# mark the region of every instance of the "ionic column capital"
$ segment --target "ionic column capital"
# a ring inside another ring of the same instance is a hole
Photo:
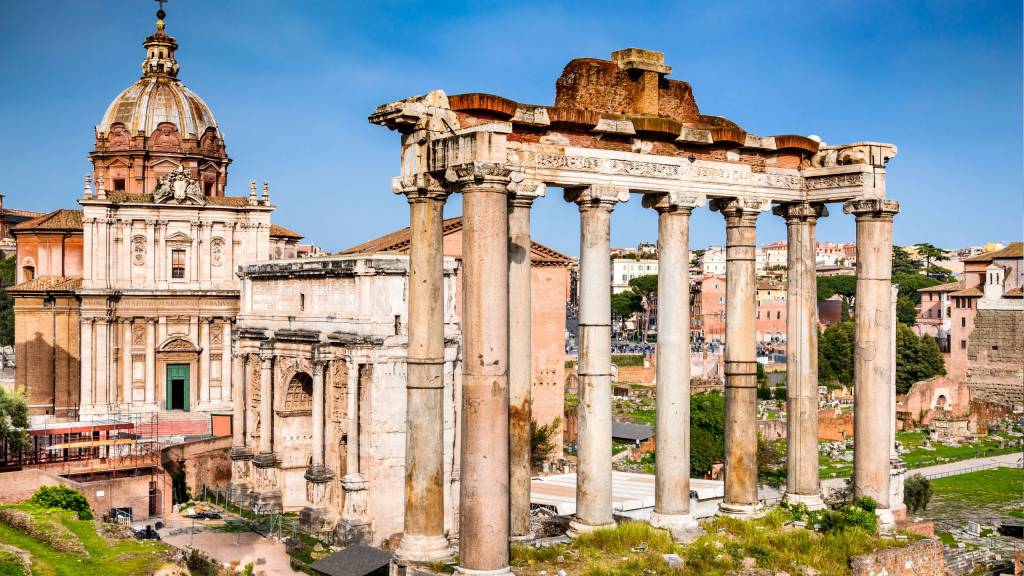
[[[715,198],[710,203],[711,210],[721,212],[728,225],[754,226],[760,213],[769,210],[771,204],[770,199],[756,195],[749,195],[730,198]]]
[[[522,172],[515,171],[510,174],[510,182],[507,187],[508,191],[508,206],[515,207],[530,208],[535,200],[546,195],[546,185],[542,182],[526,178]]]
[[[564,196],[566,201],[576,203],[581,211],[593,209],[613,210],[616,203],[629,201],[630,192],[628,188],[606,184],[595,184],[587,187],[565,189]]]
[[[405,195],[410,203],[418,202],[433,201],[444,203],[450,193],[445,183],[429,173],[422,173],[413,175],[393,177],[392,182],[392,193]]]
[[[818,219],[829,215],[827,208],[823,203],[814,203],[799,202],[793,203],[780,204],[772,208],[772,213],[777,216],[781,216],[786,220],[787,224],[791,224],[801,222],[812,222]]]
[[[505,164],[498,162],[476,161],[448,167],[444,173],[445,180],[454,185],[464,186],[472,184],[477,185],[495,184],[506,186],[511,182],[512,168]]]
[[[869,218],[892,219],[899,211],[899,202],[895,200],[879,197],[863,197],[850,200],[843,204],[843,210],[845,214],[853,214],[858,218]]]
[[[642,205],[647,208],[652,208],[660,213],[674,213],[681,212],[690,213],[694,208],[705,205],[706,201],[706,196],[695,193],[680,191],[669,192],[650,193],[643,195]]]

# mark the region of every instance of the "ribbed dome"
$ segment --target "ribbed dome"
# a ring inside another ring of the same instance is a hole
[[[204,101],[175,78],[164,76],[146,76],[122,92],[109,106],[97,128],[97,132],[104,135],[108,134],[112,125],[121,122],[132,136],[141,130],[146,136],[151,135],[160,123],[167,122],[174,124],[183,138],[200,138],[207,128],[217,128],[214,116]]]

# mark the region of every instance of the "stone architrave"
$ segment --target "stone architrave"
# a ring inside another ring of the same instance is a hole
[[[394,559],[402,564],[435,562],[450,557],[451,551],[444,533],[443,436],[443,398],[444,322],[442,227],[443,210],[448,194],[441,182],[428,175],[417,180],[395,188],[394,192],[406,195],[410,210],[409,312],[406,402],[407,409],[404,532]],[[345,478],[346,500],[353,498],[365,482],[350,468]],[[358,418],[358,410],[352,408],[359,395],[350,391],[350,418]],[[357,369],[350,365],[350,378],[357,378]],[[350,431],[349,442],[357,441]]]
[[[689,228],[691,211],[706,200],[696,194],[668,193],[645,195],[643,205],[657,210],[659,223],[658,246],[659,269],[658,280],[658,323],[656,397],[657,402],[655,504],[651,517],[651,525],[669,530],[678,540],[689,540],[697,535],[698,525],[690,509],[690,351]]]
[[[546,189],[542,183],[521,179],[513,172],[508,198],[509,214],[509,383],[510,523],[511,541],[530,541],[535,537],[530,528],[530,486],[531,482],[530,439],[532,365],[531,360],[532,341],[531,336],[532,311],[531,296],[531,250],[530,211],[535,199],[544,195]]]
[[[603,185],[594,185],[586,188],[566,189],[565,199],[579,205],[581,227],[579,287],[579,353],[578,374],[579,382],[576,513],[570,524],[569,536],[614,525],[612,514],[611,390],[612,368],[611,362],[610,259],[610,231],[611,215],[616,203],[629,201],[629,189]]]
[[[787,478],[785,500],[793,504],[803,504],[812,510],[824,509],[825,505],[821,497],[818,466],[818,428],[817,421],[818,399],[817,292],[815,261],[815,227],[818,218],[829,215],[824,204],[795,203],[780,205],[773,209],[774,214],[784,217],[787,225],[787,252],[788,258],[787,299]]]
[[[757,426],[755,316],[756,300],[756,221],[759,214],[769,208],[769,201],[756,195],[731,199],[715,199],[711,204],[712,209],[721,212],[726,222],[726,333],[724,359],[725,363],[725,484],[724,499],[720,506],[721,513],[729,516],[747,518],[761,514],[763,507],[758,499],[757,470]]]
[[[890,404],[893,391],[890,371],[893,322],[892,316],[891,276],[893,220],[899,209],[898,201],[877,197],[866,197],[847,201],[843,211],[856,216],[857,275],[855,320],[856,334],[854,361],[854,430],[855,438],[853,486],[855,496],[869,496],[877,502],[880,530],[890,530],[895,526],[890,504]]]

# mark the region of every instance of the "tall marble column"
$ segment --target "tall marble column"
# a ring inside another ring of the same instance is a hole
[[[704,200],[696,195],[674,193],[645,195],[644,207],[654,208],[658,213],[658,327],[656,381],[656,451],[655,504],[650,521],[653,526],[669,530],[678,540],[690,540],[697,535],[698,525],[690,509],[690,344],[689,229],[691,211]]]
[[[855,437],[853,487],[855,496],[869,496],[877,502],[880,528],[884,530],[894,527],[894,520],[890,507],[890,438],[891,354],[893,324],[891,299],[892,229],[894,216],[899,210],[899,202],[879,197],[864,197],[845,202],[844,212],[856,215],[857,279],[855,313],[854,396],[854,433]]]
[[[478,162],[450,172],[448,177],[461,188],[463,207],[462,255],[463,259],[463,377],[460,503],[460,548],[458,572],[464,574],[508,574],[509,570],[509,392],[508,384],[509,326],[508,202],[507,198],[510,170],[499,164]]]
[[[328,507],[331,485],[335,475],[325,464],[324,444],[325,422],[325,404],[324,371],[328,358],[326,353],[314,346],[311,362],[313,373],[312,416],[313,424],[312,436],[311,465],[305,472],[307,500],[311,505],[301,510],[300,519],[305,530],[311,533],[321,534],[331,530],[333,513]]]
[[[585,188],[565,190],[565,200],[577,203],[580,211],[579,319],[579,402],[578,406],[576,514],[570,524],[569,536],[615,525],[612,515],[611,382],[611,322],[610,299],[611,295],[610,234],[611,216],[615,203],[629,200],[629,190],[600,184]]]
[[[787,478],[785,500],[793,504],[801,503],[813,510],[825,508],[820,489],[818,463],[818,431],[817,424],[818,402],[817,288],[815,260],[816,248],[815,226],[818,218],[829,214],[823,204],[794,203],[777,206],[772,213],[784,217],[787,225],[787,264],[788,270],[787,301]]]
[[[509,393],[510,523],[511,541],[530,541],[535,537],[530,528],[530,486],[531,482],[530,437],[532,369],[531,338],[532,306],[531,291],[532,282],[531,257],[532,246],[530,224],[531,207],[534,200],[544,194],[544,185],[530,182],[521,182],[508,195],[509,244]]]
[[[279,470],[280,460],[274,451],[273,432],[273,409],[275,390],[273,375],[274,354],[272,345],[261,346],[259,357],[261,361],[260,396],[259,451],[251,460],[253,468],[253,492],[250,500],[252,507],[261,513],[267,513],[279,511],[281,507],[281,496],[279,478]]]
[[[757,197],[742,197],[733,199],[717,199],[712,202],[712,209],[721,212],[726,222],[726,332],[724,358],[725,364],[725,485],[724,501],[720,505],[720,512],[724,515],[749,518],[760,514],[763,508],[758,499],[757,468],[757,427],[755,318],[756,300],[756,221],[759,213],[768,208],[768,201]]]
[[[232,447],[230,453],[232,464],[231,499],[237,503],[243,502],[247,499],[251,486],[251,477],[250,462],[253,456],[252,452],[247,445],[246,422],[246,387],[247,363],[248,355],[243,353],[239,350],[236,341],[235,348],[232,354],[232,384],[235,389],[232,393],[233,405],[232,432]]]
[[[892,330],[890,340],[890,419],[890,437],[889,441],[890,451],[890,508],[896,521],[906,518],[906,506],[904,502],[904,486],[907,469],[896,448],[896,406],[897,402],[896,393],[896,336],[898,324],[897,309],[899,290],[899,286],[894,284],[891,289],[892,300],[891,315]]]
[[[410,209],[410,226],[408,346],[406,400],[406,451],[404,532],[395,557],[398,564],[427,563],[450,557],[451,553],[444,531],[443,447],[443,358],[444,352],[442,219],[447,192],[439,182],[432,179],[424,185],[405,190]],[[358,428],[349,427],[349,452],[358,456]],[[358,472],[358,462],[350,459],[346,478]],[[356,483],[346,482],[346,495],[351,494],[349,488],[362,486],[361,477],[355,477]],[[358,378],[358,365],[349,364],[350,378]],[[350,409],[359,397],[350,390]],[[357,417],[357,405],[349,415],[350,421]]]

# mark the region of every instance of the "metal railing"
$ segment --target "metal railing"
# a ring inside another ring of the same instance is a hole
[[[979,464],[964,468],[959,468],[943,472],[939,472],[922,475],[928,480],[964,474],[980,471],[998,468],[1013,468],[1018,469],[1024,467],[1024,465],[1019,459],[1017,462],[991,462]],[[907,473],[912,474],[912,469]]]

